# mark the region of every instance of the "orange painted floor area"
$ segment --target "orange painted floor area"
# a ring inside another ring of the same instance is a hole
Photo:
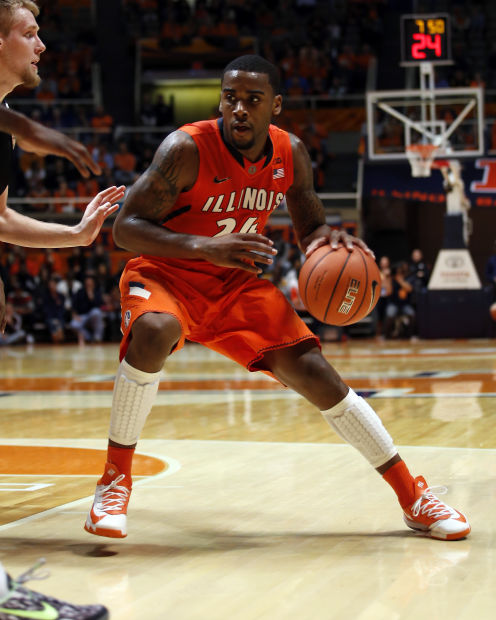
[[[79,475],[96,476],[101,475],[107,452],[101,450],[57,447],[0,445],[0,475],[60,475],[75,476]],[[139,454],[135,454],[133,461],[133,471],[135,476],[148,476],[155,475],[167,469],[167,464],[163,461],[154,457]]]
[[[11,523],[81,499],[94,493],[95,485],[103,470],[106,454],[104,450],[60,447],[0,445],[0,473],[2,477],[0,485],[0,525]],[[167,463],[160,459],[136,453],[134,460],[134,478],[156,475],[168,469]],[[83,511],[91,506],[90,498],[87,506],[82,507]]]

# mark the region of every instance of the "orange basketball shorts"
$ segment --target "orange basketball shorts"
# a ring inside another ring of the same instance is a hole
[[[180,265],[161,262],[141,257],[129,260],[120,280],[123,337],[120,350],[120,360],[124,358],[129,343],[133,323],[144,313],[165,313],[173,315],[181,324],[182,334],[175,350],[182,348],[186,339],[201,344],[230,358],[251,371],[265,370],[262,360],[266,351],[287,347],[306,340],[313,341],[320,347],[319,339],[306,326],[280,291],[270,282],[238,269],[213,269],[201,273]],[[186,265],[188,261],[176,261]]]

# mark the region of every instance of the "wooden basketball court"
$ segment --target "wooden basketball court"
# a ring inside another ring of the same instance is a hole
[[[8,347],[0,351],[0,540],[1,560],[13,576],[26,571],[39,557],[46,557],[51,576],[45,581],[29,582],[28,587],[77,603],[104,603],[117,620],[399,619],[438,618],[492,618],[496,607],[496,340],[396,342],[356,340],[346,344],[325,344],[325,353],[349,384],[370,401],[382,418],[414,475],[423,474],[430,485],[448,485],[447,503],[467,513],[474,531],[467,540],[455,542],[432,541],[406,528],[392,490],[356,451],[341,442],[311,405],[260,373],[251,374],[204,348],[190,345],[169,360],[156,403],[138,446],[127,539],[115,541],[88,535],[82,528],[104,460],[113,381],[117,365],[117,345]]]

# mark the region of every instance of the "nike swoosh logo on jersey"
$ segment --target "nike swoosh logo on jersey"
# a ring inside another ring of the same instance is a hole
[[[0,608],[0,613],[4,613],[8,615],[26,619],[29,620],[56,620],[60,617],[58,611],[52,606],[45,602],[42,602],[43,610],[19,610],[4,608]]]
[[[216,176],[215,178],[214,176],[214,183],[221,183],[226,181],[230,179],[230,177],[228,177],[220,179]]]

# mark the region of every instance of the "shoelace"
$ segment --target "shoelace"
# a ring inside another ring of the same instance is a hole
[[[130,489],[122,485],[117,484],[124,479],[126,475],[121,474],[101,491],[101,499],[98,503],[99,508],[103,510],[119,510],[124,508],[130,494]]]
[[[437,497],[432,493],[435,491],[440,494],[444,494],[447,493],[447,488],[443,486],[438,486],[436,487],[428,487],[422,495],[416,500],[411,509],[411,513],[415,517],[421,513],[432,518],[440,518],[446,516],[456,516],[456,512],[450,507],[445,504]]]
[[[48,570],[42,571],[39,570],[46,562],[45,558],[40,558],[32,567],[15,579],[8,577],[9,586],[6,596],[0,599],[0,606],[12,596],[13,592],[19,589],[25,582],[32,580],[43,580],[49,577],[50,573]],[[30,593],[29,589],[27,592]]]
[[[46,562],[46,558],[40,558],[33,566],[14,580],[12,582],[15,586],[19,586],[31,580],[43,580],[49,577],[50,573],[48,570],[41,571],[39,570]]]

